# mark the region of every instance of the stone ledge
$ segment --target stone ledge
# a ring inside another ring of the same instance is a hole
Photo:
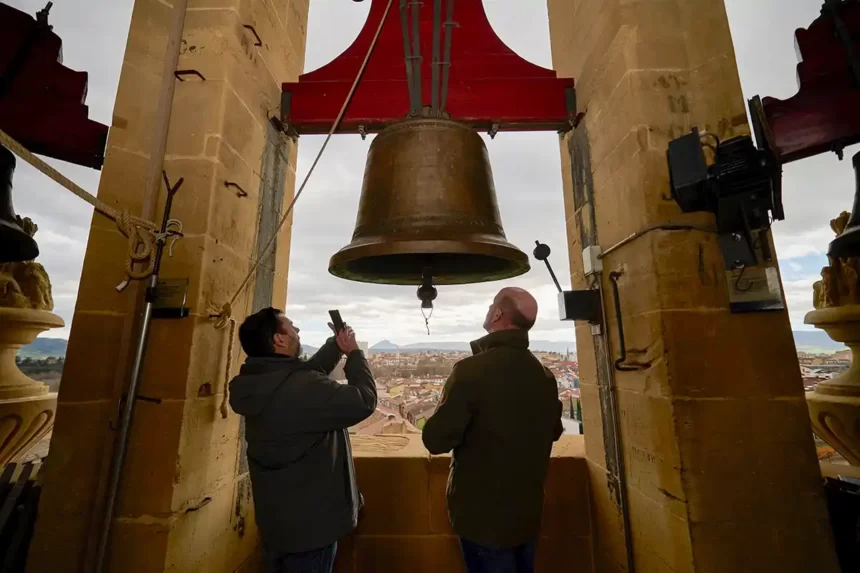
[[[430,458],[449,458],[451,454],[445,454],[438,456],[432,456],[423,445],[420,435],[415,434],[409,435],[379,435],[375,436],[357,435],[350,435],[352,445],[353,457],[357,459],[366,458],[409,457]],[[585,452],[584,437],[579,435],[564,435],[559,441],[555,443],[552,452],[552,458],[581,458],[584,464],[585,458]]]
[[[356,533],[341,541],[336,572],[435,571],[463,571],[457,538],[448,523],[445,493],[450,455],[433,456],[424,448],[420,435],[395,435],[363,436],[351,436],[357,477],[365,502]],[[564,436],[554,446],[547,479],[543,521],[538,552],[538,571],[565,570],[576,554],[581,572],[591,572],[591,525],[588,478],[583,436]]]

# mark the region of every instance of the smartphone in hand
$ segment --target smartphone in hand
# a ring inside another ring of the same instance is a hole
[[[336,333],[338,333],[344,329],[344,323],[338,310],[330,310],[329,312],[332,323],[335,329]]]

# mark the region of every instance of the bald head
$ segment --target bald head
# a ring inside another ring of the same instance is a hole
[[[484,328],[489,332],[514,329],[525,330],[530,330],[536,322],[538,307],[537,302],[531,294],[520,288],[509,287],[501,290],[495,298],[490,308],[485,321]]]

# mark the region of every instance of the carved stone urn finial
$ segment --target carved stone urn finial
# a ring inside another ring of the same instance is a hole
[[[814,310],[806,315],[805,322],[825,331],[832,340],[846,344],[852,353],[852,364],[849,370],[828,381],[818,384],[815,391],[806,395],[814,431],[853,465],[860,465],[860,359],[860,287],[860,257],[841,258],[829,256],[829,265],[822,270],[822,279],[814,284]],[[830,224],[838,238],[857,229],[854,225],[849,225],[850,215],[844,212]],[[860,152],[854,158],[854,165],[857,178],[856,198],[860,199]]]

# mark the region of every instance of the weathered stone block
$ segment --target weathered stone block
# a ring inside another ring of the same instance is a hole
[[[171,528],[165,561],[165,571],[179,571],[193,573],[233,573],[247,557],[255,552],[258,542],[254,520],[254,513],[249,491],[244,490],[246,481],[229,481],[216,490],[210,491],[194,505],[176,514],[177,519]]]
[[[669,382],[675,395],[694,398],[720,397],[727,398],[786,398],[803,399],[804,393],[791,330],[786,313],[732,314],[726,310],[721,312],[700,312],[699,311],[663,313],[661,318],[666,351],[671,357],[668,362]],[[726,359],[731,360],[732,367],[729,374],[725,369]],[[762,354],[771,357],[766,361],[761,360]]]
[[[113,435],[109,428],[109,417],[115,413],[116,405],[111,401],[91,401],[80,403],[59,403],[51,446],[51,455],[47,458],[43,472],[44,484],[39,504],[38,524],[30,548],[27,570],[36,573],[51,571],[83,571],[85,554],[90,536],[94,508],[101,507],[97,486],[109,462],[102,454],[102,449]]]
[[[719,573],[727,571],[779,571],[795,573],[817,572],[822,571],[835,572],[839,571],[831,536],[830,525],[826,518],[813,520],[796,514],[790,519],[781,518],[772,522],[760,514],[760,519],[749,522],[720,521],[705,523],[691,523],[691,533],[693,541],[693,551],[697,573]]]
[[[450,523],[447,506],[446,491],[450,470],[451,458],[448,454],[443,456],[431,456],[429,466],[430,531],[434,534],[454,535]]]
[[[591,525],[589,517],[587,471],[583,450],[580,457],[561,457],[555,456],[551,459],[548,473],[544,488],[545,492],[541,530],[541,536],[552,537],[567,540],[590,537]]]
[[[132,454],[127,456],[117,498],[117,517],[135,518],[147,516],[167,517],[171,511],[171,500],[177,472],[178,444],[183,418],[184,400],[167,400],[157,403],[139,399],[136,405],[130,436],[128,450]]]
[[[267,1],[245,1],[240,5],[239,16],[242,23],[254,27],[261,42],[262,46],[254,46],[256,38],[249,34],[249,42],[263,61],[276,82],[296,81],[303,69],[304,55],[304,48],[294,48],[290,42],[290,38],[279,19],[271,2]],[[296,28],[296,20],[290,26]]]
[[[355,545],[355,536],[349,536],[338,541],[337,553],[333,570],[334,573],[359,573],[356,568]]]
[[[731,521],[738,522],[792,515],[816,520],[824,518],[825,511],[821,499],[820,473],[817,464],[805,399],[767,399],[677,400],[674,406],[677,419],[683,470],[684,488],[687,493],[691,521]],[[730,504],[724,502],[727,494],[734,501]],[[784,502],[789,496],[792,500],[791,505]]]
[[[85,339],[81,337],[71,336],[67,350],[68,359],[63,366],[62,381],[59,394],[60,403],[113,399],[116,382],[121,376],[120,368],[122,347],[121,343],[126,326],[127,317],[123,315],[76,312],[73,318],[73,330],[83,331],[92,334]]]
[[[142,70],[148,73],[160,76],[164,67],[164,60],[167,48],[169,33],[173,16],[173,8],[170,3],[158,0],[135,0],[132,15],[133,25],[129,27],[129,33],[124,56],[123,75],[132,67]]]
[[[162,82],[160,64],[157,72],[131,65],[126,65],[126,71],[121,75],[117,91],[108,143],[108,147],[116,147],[135,154],[148,156],[152,149],[155,125],[156,106],[152,103],[159,100]],[[151,1],[145,3],[158,4],[158,2]],[[106,160],[106,167],[110,164]]]
[[[358,536],[377,535],[417,535],[430,534],[429,459],[425,457],[359,457],[355,461],[357,479],[366,502],[357,530]],[[390,502],[394,499],[398,500],[396,504]]]
[[[412,573],[435,573],[442,572],[459,573],[465,571],[457,538],[452,536],[411,536],[401,535],[379,536],[359,535],[356,540],[356,570],[361,572],[388,573],[401,573],[405,571]]]
[[[686,519],[668,511],[652,499],[633,488],[628,488],[631,527],[633,534],[633,547],[637,562],[649,563],[644,569],[650,571],[694,572],[692,548],[689,533],[689,525]]]
[[[102,171],[98,192],[98,199],[119,211],[126,210],[135,215],[140,215],[143,211],[143,204],[146,187],[146,180],[149,161],[148,156],[127,151],[109,143],[106,152],[105,166]],[[93,213],[93,225],[103,229],[116,230],[116,223],[101,214]]]
[[[595,463],[590,456],[587,462],[588,466],[592,524],[592,532],[595,560],[595,571],[599,572],[620,570],[627,571],[627,562],[622,515],[620,510],[618,492],[616,487],[609,479],[605,467]]]
[[[111,532],[111,543],[107,559],[107,567],[112,571],[121,571],[131,573],[162,573],[165,569],[164,557],[167,546],[170,529],[169,521],[131,520],[119,519],[114,521]]]
[[[598,386],[580,383],[580,387],[583,418],[583,427],[584,439],[587,456],[605,466],[606,448],[603,427],[603,412],[600,400]]]
[[[681,3],[674,0],[633,0],[622,3],[622,21],[635,30],[635,34],[625,46],[626,59],[631,69],[684,69],[689,67],[689,60],[686,49],[687,45],[686,30],[682,25]]]
[[[214,155],[213,150],[207,148],[207,139],[221,135],[224,126],[225,106],[225,98],[230,91],[225,82],[217,80],[202,81],[192,77],[186,81],[178,82],[175,89],[171,117],[171,125],[166,148],[166,159],[210,157]]]
[[[594,571],[592,560],[592,541],[590,537],[576,537],[564,536],[562,537],[542,537],[538,540],[535,571],[542,573],[553,573],[563,571],[574,571],[578,573],[589,573]]]
[[[730,58],[735,68],[735,55],[731,32],[724,2],[713,2],[706,0],[696,0],[677,3],[680,13],[679,29],[685,32],[686,48],[690,68],[696,69],[716,58],[725,57]],[[728,89],[721,85],[721,89],[709,91],[726,93],[733,92],[740,96],[740,89]]]
[[[638,490],[644,495],[682,519],[687,518],[686,498],[682,483],[681,470],[682,464],[676,440],[675,420],[671,399],[650,396],[628,391],[620,391],[618,398],[619,416],[622,428],[622,438],[625,454],[625,469],[628,487]]]
[[[171,217],[177,219],[182,222],[184,234],[188,236],[203,235],[209,232],[210,211],[213,210],[212,198],[214,191],[218,166],[217,159],[213,158],[197,158],[195,159],[173,159],[165,161],[164,168],[169,175],[173,184],[181,177],[185,180],[182,186],[175,196],[171,210]],[[166,190],[162,184],[161,191],[160,212],[166,199]]]

